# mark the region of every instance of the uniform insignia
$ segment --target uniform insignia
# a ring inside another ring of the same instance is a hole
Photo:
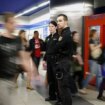
[[[59,41],[61,41],[63,37],[60,36],[58,40]]]

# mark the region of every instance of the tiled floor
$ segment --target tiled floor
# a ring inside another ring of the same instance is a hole
[[[88,94],[86,95],[79,95],[86,100],[94,105],[105,105],[105,102],[100,101],[96,99],[96,98],[98,94],[98,92],[91,90],[87,90]],[[104,95],[105,97],[105,93],[104,91]]]
[[[45,98],[41,96],[43,95],[41,95],[36,91],[34,90],[30,91],[25,88],[25,80],[22,80],[20,76],[18,80],[18,86],[20,86],[16,89],[15,90],[15,97],[16,95],[15,99],[16,97],[14,105],[52,105],[48,102],[45,102],[44,99]],[[86,95],[78,95],[80,96],[87,101],[94,105],[105,105],[105,102],[102,102],[96,99],[96,97],[98,93],[95,91],[91,90],[87,90],[88,92],[88,94]],[[42,76],[45,76],[45,73],[46,71],[41,70],[42,67],[38,68],[40,69],[40,73]],[[81,105],[82,104],[78,103],[79,104]]]
[[[15,89],[14,99],[15,97],[14,105],[52,105],[49,103],[44,101],[44,99],[37,91],[33,90],[27,90],[25,86],[26,86],[26,84],[24,80],[22,80],[19,76],[18,83],[18,88]]]

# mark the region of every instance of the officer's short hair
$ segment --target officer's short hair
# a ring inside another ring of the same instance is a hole
[[[64,20],[67,21],[68,21],[68,19],[67,15],[63,14],[59,14],[57,17],[63,16]]]
[[[5,12],[3,15],[3,20],[5,23],[8,22],[9,19],[14,17],[16,15],[14,13],[10,12]]]

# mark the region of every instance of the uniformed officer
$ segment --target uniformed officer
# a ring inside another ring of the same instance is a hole
[[[49,97],[44,100],[47,101],[56,100],[57,96],[58,93],[56,92],[58,91],[57,82],[55,74],[55,70],[54,69],[56,61],[56,55],[57,53],[55,49],[56,48],[56,44],[58,41],[58,37],[59,37],[57,33],[57,23],[55,21],[51,21],[49,24],[49,28],[50,34],[46,39],[45,41],[46,45],[46,53],[44,59],[47,63],[47,77],[49,88]]]
[[[69,72],[70,68],[70,61],[72,54],[72,41],[70,29],[68,26],[68,17],[66,15],[62,14],[61,14],[57,16],[58,31],[59,29],[61,30],[62,28],[61,34],[58,40],[58,43],[56,45],[56,49],[59,53],[59,56],[56,68],[56,77],[58,81],[58,85],[60,94],[62,101],[62,105],[72,105],[71,91],[70,88],[72,86],[70,86],[72,83],[71,79],[72,81],[72,79]]]

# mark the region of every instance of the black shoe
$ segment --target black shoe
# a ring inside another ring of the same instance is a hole
[[[105,101],[105,97],[101,96],[103,97],[97,97],[98,100]]]
[[[57,98],[53,98],[47,97],[49,98],[45,98],[45,101],[55,101],[56,99]]]
[[[54,104],[57,105],[62,105],[62,102],[60,101],[58,101]]]

